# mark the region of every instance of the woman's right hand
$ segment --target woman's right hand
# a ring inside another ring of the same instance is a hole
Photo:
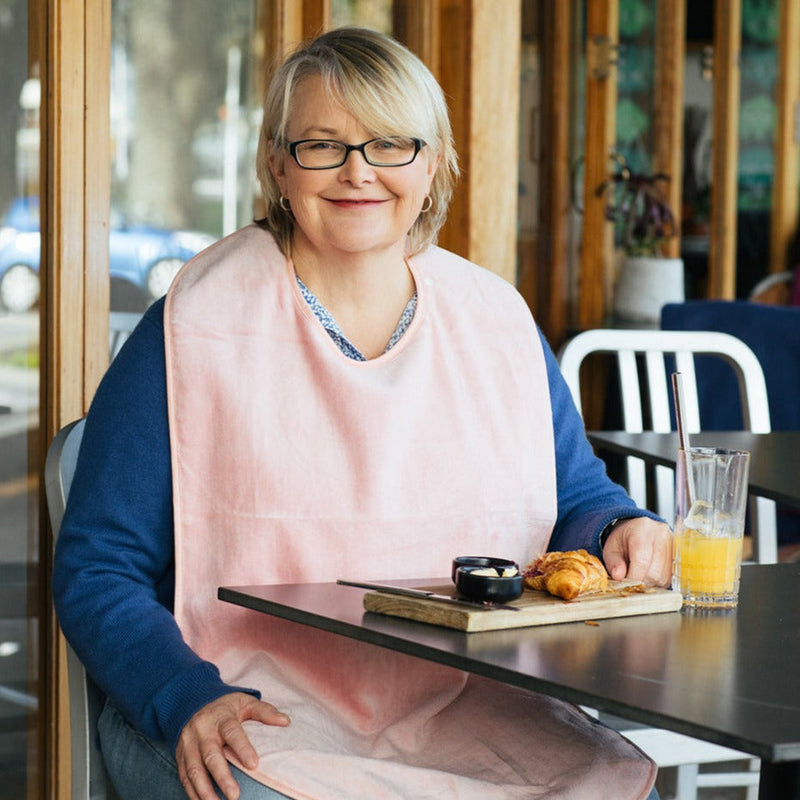
[[[181,782],[190,800],[219,800],[211,780],[218,786],[228,800],[239,800],[240,790],[224,754],[224,748],[229,748],[244,766],[252,769],[258,765],[258,756],[242,725],[245,720],[255,720],[264,724],[284,727],[290,724],[289,717],[273,706],[245,693],[235,692],[222,696],[203,707],[191,717],[181,733],[176,750],[176,759]]]

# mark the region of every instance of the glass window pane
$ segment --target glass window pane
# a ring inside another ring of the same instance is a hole
[[[707,292],[712,165],[713,90],[713,15],[710,4],[696,4],[688,9],[684,101],[684,128],[682,192],[681,253],[685,267],[686,293],[688,299],[705,297]]]
[[[617,80],[618,97],[616,115],[616,151],[632,171],[641,174],[650,174],[652,170],[654,98],[656,0],[629,0],[620,10]]]
[[[38,517],[38,406],[39,350],[38,274],[40,253],[39,216],[39,85],[33,65],[29,67],[27,2],[23,0],[0,0],[0,107],[4,108],[0,118],[0,798],[18,798],[35,795],[37,760],[32,745],[39,725],[38,642],[40,608],[35,605],[37,596],[39,532]]]
[[[742,9],[741,73],[740,92],[737,212],[736,297],[746,298],[753,286],[768,273],[773,180],[775,165],[774,152],[777,116],[775,93],[777,84],[779,8],[778,0],[759,3],[744,3]]]
[[[116,0],[112,4],[112,48],[110,113],[112,145],[112,221],[110,237],[111,311],[141,311],[164,293],[177,270],[187,259],[220,237],[253,220],[258,189],[255,174],[255,156],[261,112],[256,85],[259,77],[254,58],[255,25],[253,0],[231,0],[223,4],[211,0]]]

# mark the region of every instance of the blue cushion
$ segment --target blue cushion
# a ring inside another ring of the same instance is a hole
[[[744,301],[688,301],[684,303],[668,304],[662,308],[661,327],[668,330],[711,330],[729,333],[738,337],[752,349],[762,365],[767,385],[772,430],[800,430],[800,308],[761,304]],[[717,359],[709,358],[698,362],[698,389],[702,427],[711,430],[741,430],[741,410],[733,371]]]

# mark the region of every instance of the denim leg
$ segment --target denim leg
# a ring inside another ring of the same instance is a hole
[[[655,787],[654,786],[651,792],[646,799],[647,800],[660,800],[660,797]]]
[[[175,757],[166,743],[152,740],[138,732],[129,725],[113,704],[107,701],[98,722],[101,746],[107,771],[121,800],[188,800],[180,781]],[[239,783],[241,791],[240,800],[286,800],[287,796],[258,783],[232,765],[231,770]],[[217,789],[217,793],[221,799],[223,794]]]

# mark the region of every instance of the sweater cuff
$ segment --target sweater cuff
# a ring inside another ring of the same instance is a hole
[[[191,669],[183,673],[161,690],[154,703],[158,716],[158,724],[165,740],[174,751],[183,728],[192,716],[204,706],[224,695],[235,692],[244,692],[260,699],[260,693],[255,689],[231,686],[223,682],[217,668],[209,662],[200,662]]]

